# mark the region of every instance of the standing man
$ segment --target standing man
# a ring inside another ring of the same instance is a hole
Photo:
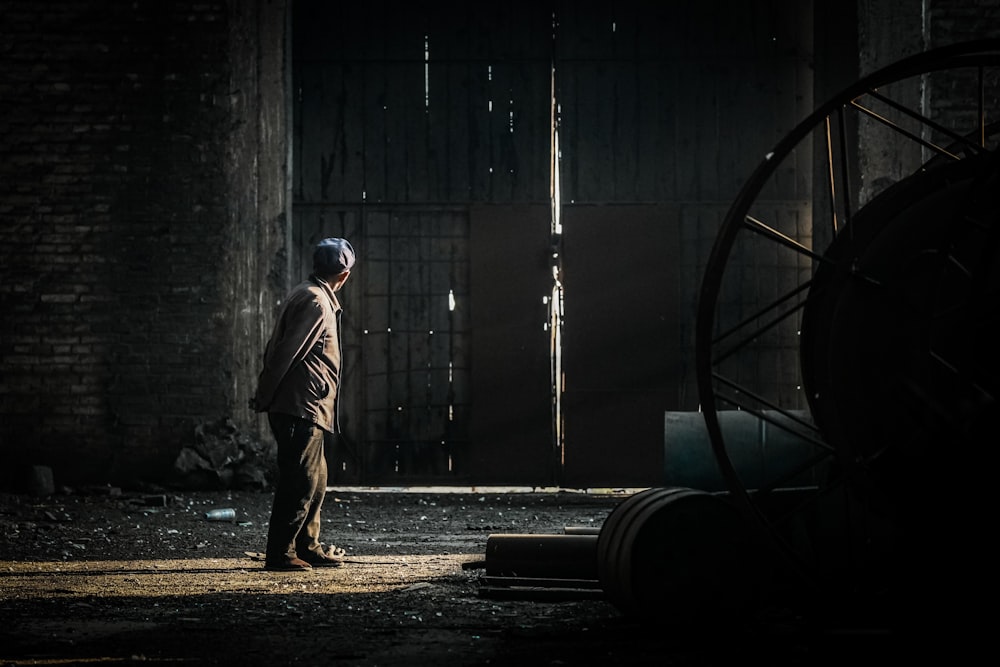
[[[278,477],[269,524],[264,569],[283,571],[302,571],[317,566],[337,567],[342,564],[344,549],[325,547],[320,542],[320,512],[327,486],[327,466],[324,443],[338,436],[338,397],[342,377],[341,306],[336,294],[344,285],[355,262],[355,250],[344,238],[325,238],[315,246],[313,261],[313,271],[307,280],[293,288],[286,299],[266,347],[256,393],[250,404],[256,412],[267,412],[270,428],[277,444]]]

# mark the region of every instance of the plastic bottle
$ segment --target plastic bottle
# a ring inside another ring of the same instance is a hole
[[[230,508],[222,508],[218,509],[213,509],[205,513],[205,519],[211,521],[226,521],[235,519],[236,514],[234,509]]]

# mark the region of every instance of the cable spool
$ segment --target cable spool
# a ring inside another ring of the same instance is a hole
[[[721,496],[689,488],[650,488],[636,493],[614,509],[604,522],[597,543],[598,576],[607,598],[625,614],[678,624],[715,620],[730,620],[743,615],[756,600],[758,576],[756,550],[752,548],[750,525],[734,505]]]
[[[1000,357],[995,340],[1000,321],[1000,126],[996,123],[1000,40],[993,38],[949,45],[910,56],[865,76],[831,97],[781,139],[754,170],[723,219],[703,277],[694,332],[699,406],[728,495],[774,550],[787,601],[812,622],[855,625],[880,632],[897,623],[901,611],[909,622],[931,617],[952,592],[978,586],[992,564],[969,562],[983,550],[978,531],[965,530],[953,519],[985,504],[992,486],[977,458],[994,442],[1000,392]],[[770,467],[766,475],[754,478],[740,470],[741,443],[723,428],[725,414],[736,410],[758,415],[779,411],[789,418],[781,425],[801,445],[788,453],[789,466]],[[945,568],[938,553],[925,547],[929,528],[956,559]],[[927,573],[918,588],[898,573],[904,560],[913,572]],[[798,502],[773,512],[776,493],[790,490]],[[805,204],[794,214],[776,201]],[[808,405],[809,419],[796,417]]]

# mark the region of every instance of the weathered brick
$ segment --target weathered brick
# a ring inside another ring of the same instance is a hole
[[[0,381],[0,466],[10,452],[4,449],[8,430],[32,425],[33,437],[55,448],[71,439],[77,446],[65,453],[82,461],[108,459],[107,448],[133,442],[137,470],[183,439],[178,427],[163,419],[162,403],[190,422],[226,411],[227,395],[198,390],[192,402],[189,385],[209,386],[217,364],[225,364],[232,343],[222,329],[203,330],[207,315],[187,313],[192,304],[221,312],[229,306],[212,274],[224,270],[217,251],[227,231],[227,137],[235,122],[227,108],[212,107],[209,100],[226,98],[230,91],[229,17],[226,2],[122,3],[82,0],[58,3],[0,3],[0,42],[9,47],[0,63],[0,90],[6,110],[0,121],[0,228],[0,360],[5,365]],[[36,426],[34,418],[62,411],[71,415]],[[168,311],[164,309],[163,294],[185,295]],[[191,219],[202,210],[214,213],[211,219]],[[74,398],[52,407],[52,396]],[[161,363],[162,354],[178,361]]]

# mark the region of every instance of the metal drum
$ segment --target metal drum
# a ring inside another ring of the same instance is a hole
[[[760,574],[758,553],[747,521],[725,496],[683,487],[646,489],[631,496],[613,510],[603,524],[597,543],[598,576],[607,598],[625,614],[677,624],[728,622],[745,614],[756,602]]]

